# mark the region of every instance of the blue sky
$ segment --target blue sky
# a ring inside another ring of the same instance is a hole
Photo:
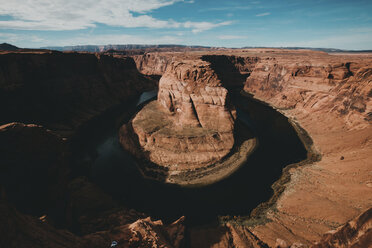
[[[300,0],[179,0],[23,0],[0,0],[0,43],[7,42],[22,47],[60,46],[72,45],[137,44],[177,44],[232,47],[255,46],[271,46],[275,47],[286,46],[323,47],[347,49],[372,49],[372,0],[314,0],[310,1]]]

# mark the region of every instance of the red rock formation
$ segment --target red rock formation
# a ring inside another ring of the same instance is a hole
[[[136,55],[132,56],[136,64],[137,68],[142,74],[149,75],[163,75],[167,68],[173,61],[175,56],[174,53],[164,53],[166,54],[160,53],[146,53],[142,55]]]
[[[170,225],[165,225],[160,221],[153,221],[149,218],[137,220],[133,223],[125,225],[118,225],[108,230],[92,233],[81,237],[77,236],[66,230],[56,229],[41,218],[40,219],[20,213],[1,199],[0,200],[0,247],[22,247],[37,248],[41,247],[62,248],[69,247],[84,248],[88,247],[93,248],[109,247],[113,241],[117,242],[117,248],[142,247],[164,247],[177,248],[182,247],[184,234],[183,217]]]
[[[343,226],[339,228],[324,235],[322,239],[315,245],[311,248],[324,248],[328,247],[343,248],[351,247],[355,248],[359,248],[368,247],[372,246],[372,207],[365,212],[353,220],[347,223]]]
[[[291,180],[276,204],[276,208],[268,211],[265,215],[272,222],[254,228],[253,232],[261,239],[273,246],[277,237],[289,244],[298,242],[308,245],[315,241],[320,239],[322,233],[340,226],[372,205],[372,198],[364,196],[370,195],[369,176],[370,171],[371,149],[372,132],[370,118],[372,107],[371,95],[372,85],[371,69],[372,60],[370,56],[351,56],[329,55],[322,53],[300,51],[277,54],[272,54],[259,62],[246,83],[244,90],[259,99],[273,106],[306,130],[313,140],[314,144],[311,148],[317,150],[322,156],[322,160],[308,166],[290,170]]]
[[[175,115],[176,125],[183,126],[200,127],[215,130],[219,132],[231,132],[233,129],[235,116],[234,109],[229,102],[228,97],[228,92],[218,77],[207,62],[199,61],[191,61],[189,62],[176,62],[171,65],[161,79],[159,83],[158,102],[170,112]]]
[[[369,118],[369,111],[371,107],[367,105],[370,92],[372,88],[369,83],[372,74],[372,70],[369,65],[358,64],[357,62],[348,62],[332,61],[330,57],[321,57],[311,63],[301,58],[294,61],[281,57],[266,61],[261,61],[256,67],[247,81],[245,86],[245,90],[254,94],[260,98],[266,98],[270,97],[270,102],[280,109],[290,109],[298,107],[297,104],[308,111],[328,111],[343,115],[348,126],[359,124],[353,123],[356,118],[363,122],[363,119]]]
[[[120,141],[124,148],[130,151],[138,157],[143,157],[160,166],[159,172],[164,169],[167,173],[165,181],[172,182],[171,176],[197,169],[203,169],[221,160],[230,152],[234,145],[234,124],[236,116],[235,109],[229,102],[228,91],[216,73],[210,68],[210,63],[200,60],[184,60],[170,64],[159,82],[158,100],[148,104],[138,113],[129,124],[123,126],[120,131]]]
[[[97,242],[109,244],[114,240],[118,242],[118,247],[157,247],[161,246],[172,247],[181,247],[184,241],[184,219],[183,217],[169,225],[164,225],[161,220],[153,221],[148,217],[132,209],[127,209],[116,202],[99,188],[87,180],[87,178],[81,177],[75,179],[69,183],[69,188],[71,196],[70,206],[72,215],[76,219],[79,232],[88,242],[93,243]]]
[[[67,135],[76,130],[76,128],[91,118],[116,105],[130,99],[146,88],[153,87],[137,70],[132,58],[123,58],[119,59],[108,56],[89,54],[50,52],[22,52],[18,53],[4,52],[0,54],[0,110],[1,114],[0,124],[16,121],[39,124],[54,130],[61,130]]]
[[[228,60],[245,61],[241,64],[233,62],[236,69],[251,75],[247,79],[244,90],[260,100],[276,108],[307,131],[313,140],[314,144],[308,144],[308,148],[320,153],[323,159],[308,166],[289,169],[291,181],[285,185],[286,188],[274,207],[263,214],[269,220],[248,229],[272,248],[280,240],[289,245],[293,244],[307,246],[320,239],[323,233],[342,225],[359,214],[372,205],[370,194],[370,171],[372,130],[371,126],[372,106],[371,71],[372,57],[368,55],[329,55],[323,52],[303,51],[291,51],[271,49],[247,49],[233,51],[211,52],[204,58],[213,64],[219,64],[218,59],[219,55],[228,55]],[[214,238],[212,247],[228,247],[230,240]],[[199,59],[203,53],[187,53],[188,58]],[[210,235],[218,235],[219,230],[210,230]],[[200,240],[200,235],[194,238]]]

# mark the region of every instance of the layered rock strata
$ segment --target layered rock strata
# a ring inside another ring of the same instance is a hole
[[[356,247],[360,248],[365,247],[371,246],[372,242],[372,208],[369,209],[354,219],[348,222],[344,225],[335,230],[330,231],[324,235],[322,239],[314,245],[313,244],[312,248],[320,248],[333,247],[337,248]]]
[[[208,236],[204,235],[207,230],[197,230],[190,240],[196,244],[191,247],[209,246],[218,247],[233,247],[233,243],[250,236],[245,233],[251,233],[271,247],[282,244],[307,247],[320,240],[325,232],[335,229],[361,213],[372,205],[371,192],[371,152],[372,146],[371,113],[372,95],[371,74],[372,56],[368,54],[327,54],[322,52],[267,49],[246,49],[242,50],[187,54],[198,59],[207,54],[217,61],[219,56],[237,57],[235,66],[240,71],[246,70],[250,75],[246,80],[244,91],[277,109],[291,120],[294,125],[304,128],[310,136],[310,140],[304,139],[307,148],[320,155],[322,160],[315,162],[309,160],[307,166],[301,167],[292,166],[283,177],[291,179],[281,186],[284,190],[274,206],[263,213],[258,219],[254,219],[246,224],[239,222],[234,228],[241,234],[231,237],[228,231],[221,229],[208,230]],[[353,235],[343,236],[342,229],[333,236],[329,235],[319,243],[325,246],[340,244],[339,247],[347,247],[355,243]],[[358,225],[351,232],[363,233],[366,228]],[[204,58],[215,64],[210,58]]]
[[[267,216],[272,222],[254,229],[256,234],[269,244],[273,245],[278,232],[282,233],[279,237],[289,244],[298,241],[308,244],[320,238],[322,233],[341,225],[357,215],[372,205],[370,180],[371,168],[370,164],[372,144],[371,114],[372,110],[371,94],[372,90],[372,60],[368,56],[360,57],[354,56],[328,55],[320,53],[309,52],[294,59],[289,56],[278,56],[258,63],[251,75],[247,80],[244,90],[255,97],[272,105],[293,121],[305,129],[313,140],[314,144],[308,148],[316,150],[321,156],[321,161],[313,163],[309,166],[290,170],[291,180],[286,186],[287,188],[277,202],[275,210],[268,211]]]
[[[25,52],[0,52],[0,125],[15,121],[42,125],[52,130],[56,130],[67,137],[74,133],[78,127],[90,119],[111,108],[134,97],[144,90],[155,86],[139,73],[132,58],[126,57],[120,59],[98,54],[63,53],[49,51]]]
[[[113,239],[118,242],[118,247],[139,247],[154,246],[179,247],[183,237],[182,219],[173,225],[165,225],[160,221],[154,221],[132,209],[128,209],[115,202],[99,188],[88,181],[77,178],[70,182],[74,170],[69,143],[78,129],[91,119],[111,108],[132,99],[145,89],[154,88],[153,84],[137,71],[134,61],[130,58],[119,59],[95,54],[63,53],[48,51],[35,51],[23,50],[19,52],[0,52],[0,153],[1,157],[0,172],[0,247],[109,247]],[[68,227],[70,231],[55,228]],[[84,235],[78,237],[76,233]]]
[[[146,53],[142,55],[136,55],[132,56],[136,64],[138,70],[142,73],[146,75],[156,75],[160,76],[163,75],[167,68],[175,59],[175,54],[173,53]]]
[[[160,80],[159,85],[158,99],[145,106],[128,124],[123,126],[120,131],[120,141],[124,148],[130,151],[138,157],[146,159],[159,166],[154,172],[165,174],[165,181],[170,182],[181,173],[203,169],[216,163],[227,156],[234,146],[234,127],[236,116],[235,108],[229,103],[228,91],[216,74],[211,68],[209,63],[201,60],[193,61],[184,60],[172,63]],[[253,146],[253,141],[249,144]]]

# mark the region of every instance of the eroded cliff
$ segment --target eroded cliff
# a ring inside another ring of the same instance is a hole
[[[302,168],[290,170],[291,181],[286,184],[286,189],[276,204],[276,209],[268,211],[267,215],[272,222],[254,229],[256,234],[264,240],[270,240],[269,244],[273,245],[276,232],[280,230],[281,238],[289,244],[298,241],[305,243],[310,243],[320,238],[321,233],[339,226],[362,212],[372,204],[370,181],[371,136],[372,132],[370,115],[372,104],[370,93],[372,89],[371,66],[371,57],[362,55],[356,56],[329,55],[321,53],[308,52],[296,57],[278,55],[260,62],[247,80],[244,90],[255,97],[272,105],[305,129],[313,140],[312,149],[316,150],[322,157],[321,161]]]
[[[244,236],[247,229],[271,247],[281,244],[291,245],[295,243],[307,246],[320,239],[323,233],[336,228],[364,211],[372,205],[370,169],[371,152],[371,112],[372,98],[371,72],[372,56],[363,54],[345,55],[329,55],[323,52],[303,51],[290,51],[269,49],[230,50],[227,57],[231,64],[228,68],[234,67],[244,75],[244,70],[248,76],[244,86],[245,92],[277,109],[291,120],[294,126],[303,127],[312,139],[303,139],[307,148],[321,156],[321,161],[312,162],[304,167],[292,167],[283,178],[284,183],[279,187],[285,190],[278,199],[273,207],[263,212],[259,211],[261,217],[252,223],[262,223],[254,226],[246,225],[239,221],[235,229]],[[226,52],[211,52],[206,56],[201,52],[187,55],[206,59],[212,63],[212,67],[222,63],[218,57],[226,57]],[[213,238],[204,242],[196,235],[190,239],[195,240],[195,246],[213,243],[217,247],[232,247],[232,243],[219,243]],[[216,229],[214,234],[220,236],[225,232]],[[210,236],[213,230],[208,230]],[[300,134],[302,129],[298,128]]]
[[[45,51],[25,51],[16,53],[3,51],[0,55],[0,96],[1,108],[0,145],[1,162],[0,167],[0,247],[109,247],[112,241],[117,241],[117,247],[165,246],[172,247],[179,247],[183,238],[183,230],[182,219],[173,225],[165,225],[160,221],[153,221],[145,215],[116,202],[99,188],[84,177],[77,177],[72,157],[73,149],[70,145],[78,129],[93,118],[118,105],[129,101],[145,90],[155,86],[138,72],[131,58],[116,59],[111,57],[94,54],[64,53]],[[89,175],[88,168],[78,173]]]
[[[23,52],[19,53],[3,52],[0,56],[0,107],[1,115],[0,124],[15,121],[39,124],[43,125],[53,130],[59,130],[61,134],[71,135],[80,125],[108,109],[133,97],[147,88],[155,87],[138,72],[133,59],[129,58],[118,59],[103,55],[70,53],[50,52]]]

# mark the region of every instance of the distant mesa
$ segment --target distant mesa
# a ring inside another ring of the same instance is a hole
[[[107,44],[105,45],[84,45],[62,46],[48,46],[37,48],[30,49],[26,49],[27,51],[34,50],[32,51],[47,50],[52,50],[64,52],[80,52],[103,53],[118,53],[118,52],[122,55],[128,55],[143,54],[149,52],[181,52],[200,51],[223,50],[248,49],[272,49],[295,50],[307,50],[318,51],[328,53],[371,53],[372,50],[350,50],[333,48],[311,47],[274,47],[252,46],[248,46],[232,48],[228,49],[224,47],[217,47],[194,45],[168,44],[146,44]],[[15,46],[7,43],[2,43],[0,46],[0,50],[7,51],[26,50]]]
[[[0,45],[0,50],[7,51],[15,51],[21,49],[13,45],[7,43],[3,43],[1,44]]]
[[[272,49],[295,50],[307,50],[318,51],[328,53],[368,53],[372,52],[372,50],[350,50],[333,48],[311,47],[274,47],[252,46],[248,46],[232,48],[228,49],[224,47],[213,47],[209,46],[189,45],[191,46],[176,44],[162,44],[158,45],[150,44],[108,44],[104,45],[85,45],[63,46],[52,46],[40,47],[40,49],[62,51],[85,52],[90,52],[97,53],[101,52],[108,53],[112,53],[126,51],[130,51],[129,54],[123,54],[126,55],[133,55],[133,51],[137,51],[137,53],[154,52],[160,52],[199,51],[224,50],[245,49]]]
[[[64,51],[87,52],[108,52],[128,50],[142,50],[147,51],[145,50],[158,51],[176,51],[183,50],[181,51],[188,50],[205,50],[212,49],[211,47],[201,46],[190,46],[173,44],[155,45],[128,44],[119,44],[115,45],[88,45],[66,46],[55,46],[41,47],[41,49],[55,50],[60,51]]]

